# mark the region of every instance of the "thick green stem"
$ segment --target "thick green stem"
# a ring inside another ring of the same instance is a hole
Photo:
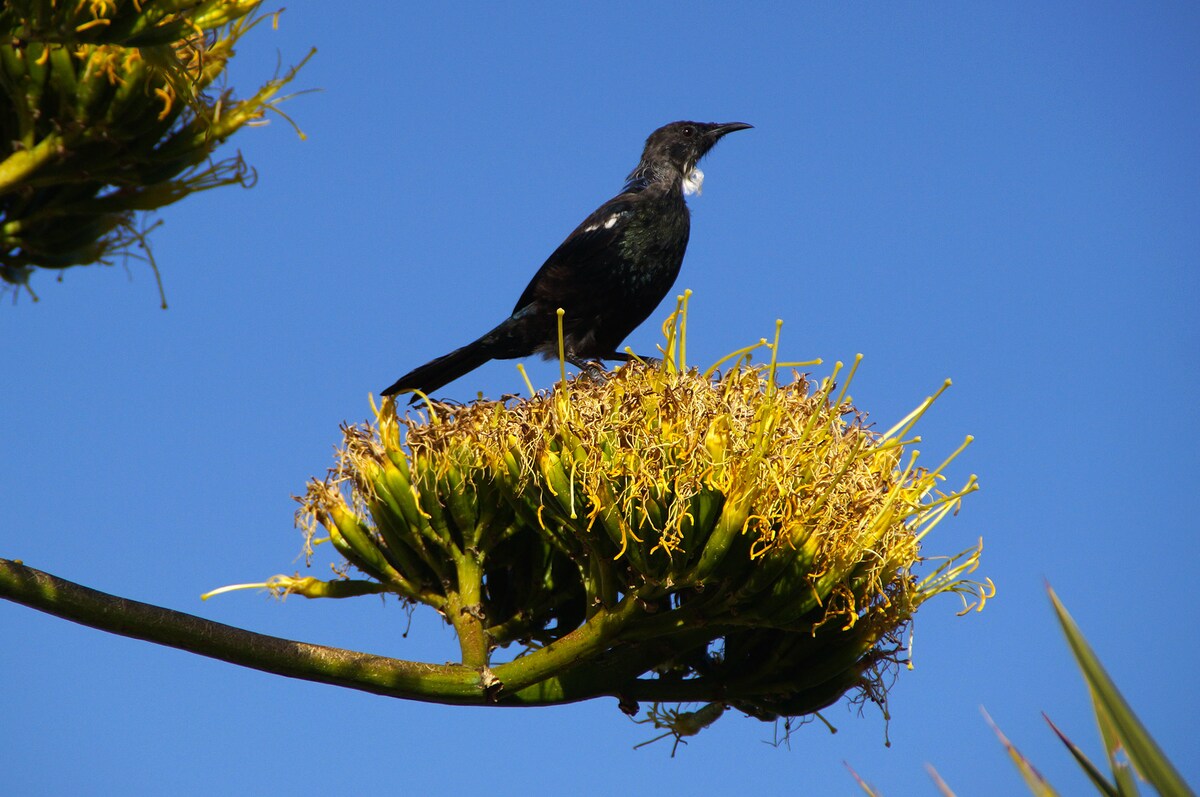
[[[450,594],[446,610],[459,640],[463,665],[480,670],[488,665],[489,642],[482,603],[482,570],[472,549],[467,549],[456,557],[457,581],[457,591]]]
[[[393,697],[448,704],[483,705],[492,702],[485,690],[480,671],[459,665],[430,665],[295,641],[255,633],[183,613],[110,595],[64,580],[13,561],[0,559],[0,597],[79,623],[113,633],[157,643],[271,673],[341,686]],[[508,704],[516,705],[524,702],[514,695],[508,695]]]
[[[636,598],[626,596],[611,610],[602,609],[575,630],[543,648],[494,669],[505,690],[518,692],[560,674],[565,670],[599,654],[614,643],[631,620],[645,614]]]

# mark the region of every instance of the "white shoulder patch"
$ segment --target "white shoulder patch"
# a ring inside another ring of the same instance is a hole
[[[602,223],[598,222],[590,225],[584,228],[584,232],[594,232],[602,227],[605,229],[612,229],[624,214],[619,212],[611,215]]]
[[[691,173],[683,179],[682,187],[685,195],[700,195],[702,192],[702,186],[704,178],[704,173],[698,168],[694,168]]]

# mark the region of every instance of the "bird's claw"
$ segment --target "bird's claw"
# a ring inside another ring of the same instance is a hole
[[[566,357],[568,362],[580,370],[581,374],[597,376],[608,371],[601,359],[584,359],[573,357]]]

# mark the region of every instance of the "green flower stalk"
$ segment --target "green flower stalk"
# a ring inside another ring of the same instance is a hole
[[[750,365],[751,347],[727,359],[728,368],[702,372],[684,363],[684,306],[668,319],[661,364],[632,363],[612,373],[585,373],[527,399],[427,405],[428,420],[399,413],[391,400],[375,411],[375,423],[346,427],[337,465],[327,478],[310,482],[297,517],[310,546],[327,542],[364,577],[322,581],[279,576],[266,583],[278,592],[326,598],[385,591],[435,609],[456,629],[464,665],[477,670],[488,700],[501,703],[533,696],[560,702],[612,694],[632,713],[641,699],[656,703],[651,716],[678,739],[717,719],[725,706],[766,721],[814,714],[847,694],[883,704],[887,669],[907,660],[905,633],[917,608],[934,595],[952,591],[980,610],[993,586],[965,579],[978,563],[981,546],[971,548],[923,577],[917,574],[923,538],[978,486],[973,475],[959,490],[941,491],[945,463],[931,470],[918,466],[910,431],[935,396],[885,434],[869,430],[835,373],[817,383],[795,371],[784,381],[773,343],[770,365]],[[658,710],[662,704],[707,703],[698,713]],[[681,717],[678,729],[659,719]]]
[[[239,39],[265,17],[256,15],[262,0],[73,0],[66,2],[11,0],[0,14],[0,177],[0,279],[26,287],[33,271],[108,262],[123,254],[150,258],[138,214],[171,204],[192,193],[224,185],[253,183],[253,173],[239,155],[215,163],[209,159],[218,145],[247,124],[258,122],[283,99],[277,94],[294,76],[300,65],[267,82],[247,99],[237,99],[230,88],[208,93],[221,77]]]

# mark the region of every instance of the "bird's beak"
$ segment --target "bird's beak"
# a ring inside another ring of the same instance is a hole
[[[746,129],[751,129],[753,126],[747,123],[737,122],[719,124],[714,126],[707,131],[707,136],[715,141],[728,133]]]

